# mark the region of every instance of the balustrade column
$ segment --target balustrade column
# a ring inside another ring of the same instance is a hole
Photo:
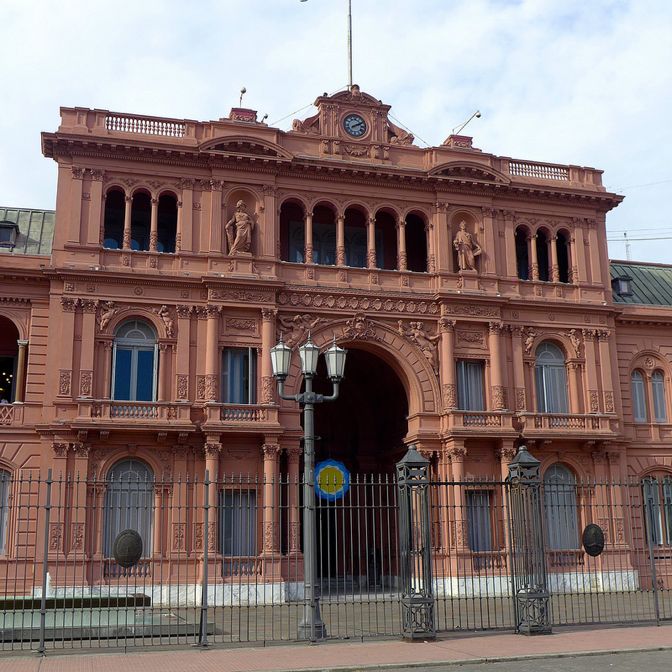
[[[261,403],[266,404],[270,404],[274,403],[275,397],[275,383],[272,372],[272,365],[270,352],[275,343],[275,322],[277,314],[277,309],[273,308],[262,308],[262,326],[261,333],[262,341],[261,382],[262,386],[261,393]]]
[[[155,252],[157,251],[158,237],[158,198],[153,197],[151,200],[150,231],[150,243],[149,247],[150,251]]]
[[[524,338],[524,329],[519,326],[514,326],[511,331],[512,335],[512,355],[514,395],[514,401],[513,408],[517,411],[525,411],[527,408],[527,403],[522,339]]]
[[[206,338],[205,387],[205,396],[206,401],[215,402],[218,397],[219,345],[219,328],[220,310],[219,306],[209,305],[206,308],[207,315]]]
[[[375,227],[376,221],[375,217],[369,217],[367,229],[367,268],[372,269],[377,268],[377,266],[375,232]]]
[[[612,364],[610,347],[609,342],[610,332],[606,330],[599,330],[597,333],[600,362],[600,369],[602,378],[602,382],[604,409],[605,413],[615,413],[615,407],[612,373]]]
[[[528,244],[530,245],[531,273],[531,278],[534,282],[539,280],[539,267],[537,249],[537,235],[531,235],[528,239]]]
[[[346,262],[345,245],[345,218],[342,214],[337,217],[336,258],[336,266],[344,266]]]
[[[397,224],[397,238],[398,262],[397,266],[399,271],[406,271],[407,269],[406,235],[406,222],[404,217],[400,217]]]
[[[506,400],[506,389],[503,383],[503,365],[501,353],[500,333],[503,327],[502,323],[498,322],[489,322],[489,346],[491,361],[491,397],[493,410],[503,410],[507,407]]]
[[[570,412],[576,414],[581,413],[580,402],[580,375],[581,365],[577,362],[570,362],[567,364],[570,399]]]
[[[552,236],[549,242],[551,250],[551,278],[552,282],[556,283],[560,281],[559,270],[558,256],[557,249],[557,243],[558,239],[557,236]]]
[[[277,495],[279,484],[279,459],[280,447],[277,443],[267,442],[262,445],[264,479],[263,488],[263,554],[277,554],[279,550],[279,537],[277,527],[276,515],[278,499]]]
[[[455,337],[454,330],[456,321],[444,316],[439,319],[440,343],[440,370],[442,389],[442,399],[444,409],[453,409],[457,407],[457,397],[456,376],[454,356],[454,341]]]
[[[302,487],[299,479],[299,463],[301,452],[301,448],[297,445],[287,448],[288,484],[288,523],[289,541],[288,546],[290,554],[299,554],[301,550],[300,525],[299,490]]]
[[[595,342],[596,334],[595,330],[589,329],[582,330],[584,341],[586,373],[584,384],[586,392],[586,411],[589,413],[599,413],[600,411],[598,379],[595,352]]]
[[[131,226],[132,206],[132,196],[126,194],[125,200],[124,225],[122,247],[125,250],[131,250],[131,245],[132,230]]]
[[[25,399],[26,363],[27,348],[29,341],[27,340],[20,339],[16,341],[18,346],[17,369],[17,375],[15,383],[15,395],[14,399],[15,403],[23,403]]]
[[[304,262],[307,264],[313,264],[313,212],[306,212],[304,220]]]

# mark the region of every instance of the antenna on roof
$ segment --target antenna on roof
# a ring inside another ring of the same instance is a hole
[[[246,92],[246,87],[243,86],[240,91],[239,103],[239,107],[243,106],[242,105],[242,101],[243,97]]]
[[[479,118],[482,116],[480,111],[476,110],[465,122],[458,126],[452,129],[452,134],[455,135],[460,133],[474,118]]]
[[[626,256],[626,260],[629,261],[631,260],[631,256],[630,243],[627,236],[628,236],[627,231],[624,231],[625,247]]]

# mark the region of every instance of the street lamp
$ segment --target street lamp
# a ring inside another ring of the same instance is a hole
[[[344,374],[346,350],[337,346],[335,339],[325,353],[328,374],[333,386],[332,394],[327,396],[313,392],[312,380],[316,372],[320,350],[313,342],[309,334],[306,342],[298,348],[301,361],[302,373],[305,379],[305,392],[294,395],[284,395],[284,382],[289,372],[292,351],[281,339],[271,350],[273,374],[277,382],[279,396],[283,399],[295,401],[303,405],[304,423],[304,472],[303,523],[304,557],[304,616],[298,627],[298,639],[315,641],[326,637],[326,627],[321,618],[319,602],[319,587],[317,581],[316,530],[314,467],[315,463],[314,440],[314,404],[337,400],[339,392],[339,386]]]

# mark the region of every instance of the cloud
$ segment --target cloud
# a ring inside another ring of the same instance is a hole
[[[433,145],[439,143],[478,107],[484,114],[467,128],[483,151],[520,158],[595,166],[604,170],[607,187],[625,187],[672,179],[668,161],[672,144],[672,128],[665,115],[672,106],[672,4],[664,0],[522,0],[518,2],[499,0],[353,0],[354,74],[362,88],[392,105],[392,114]],[[135,2],[91,3],[5,0],[0,6],[4,60],[0,70],[0,85],[5,93],[0,121],[0,176],[3,186],[2,204],[53,208],[56,184],[54,164],[39,155],[39,132],[58,127],[58,107],[75,105],[165,116],[210,119],[222,117],[237,103],[240,86],[247,86],[246,103],[275,120],[290,115],[279,126],[289,128],[292,112],[309,104],[324,91],[334,91],[347,83],[345,3],[321,0],[204,1],[190,5],[175,0]],[[623,190],[627,200],[608,216],[608,226],[614,230],[671,227],[667,213],[669,183]],[[664,244],[636,242],[632,244],[633,257],[668,262]],[[609,250],[613,257],[625,256],[620,242]]]

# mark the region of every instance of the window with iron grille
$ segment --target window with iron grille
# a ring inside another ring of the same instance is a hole
[[[485,552],[493,550],[492,527],[492,492],[488,490],[466,490],[467,525],[469,548],[475,552]]]
[[[546,471],[544,475],[544,502],[546,517],[547,546],[549,550],[573,550],[579,548],[579,529],[577,495],[576,479],[572,471],[563,464],[553,464]]]
[[[220,491],[219,504],[219,552],[225,556],[255,556],[257,552],[256,534],[257,514],[256,491],[251,489],[224,489]]]
[[[667,476],[661,479],[650,477],[643,479],[642,485],[643,489],[645,524],[648,540],[655,546],[672,545],[672,477]]]

